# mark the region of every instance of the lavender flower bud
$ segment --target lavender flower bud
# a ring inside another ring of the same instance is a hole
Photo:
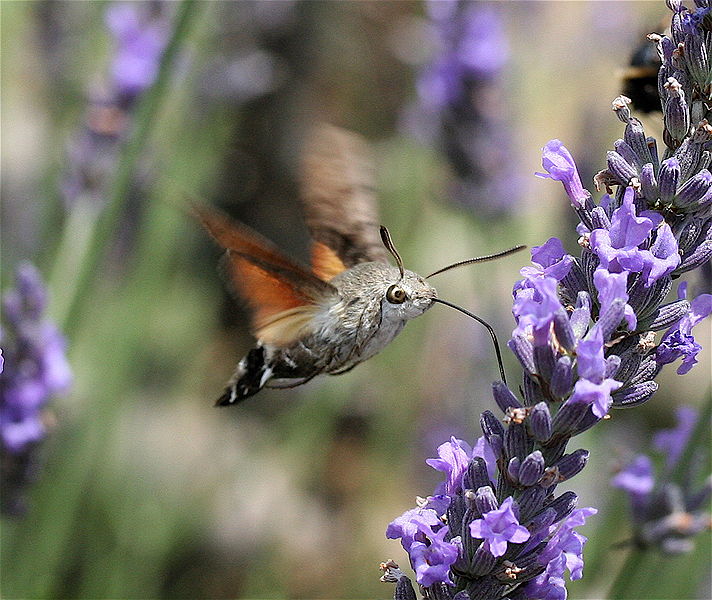
[[[672,279],[668,275],[652,283],[654,284],[648,288],[648,292],[645,296],[645,300],[639,306],[638,313],[639,319],[644,319],[654,312],[660,302],[660,299],[665,298],[669,292],[672,286]]]
[[[685,257],[684,256],[679,266],[672,274],[676,276],[688,271],[698,268],[708,262],[712,257],[712,240],[704,240],[695,250]]]
[[[403,575],[397,580],[394,593],[394,600],[417,600],[417,596],[410,580],[407,576]]]
[[[668,93],[668,98],[664,110],[664,121],[667,132],[675,142],[674,147],[685,137],[690,127],[690,115],[684,92],[681,85],[674,77],[670,77],[664,86]]]
[[[524,490],[518,499],[518,503],[520,510],[520,518],[521,522],[527,522],[542,509],[544,501],[548,494],[546,490],[539,486],[535,485]]]
[[[536,450],[525,458],[520,465],[518,475],[519,483],[524,486],[532,486],[539,480],[544,471],[545,463],[542,453],[538,450]]]
[[[659,183],[659,196],[662,203],[666,205],[672,203],[675,196],[681,175],[680,164],[676,158],[672,157],[662,161],[658,177]]]
[[[614,148],[617,153],[630,165],[637,168],[636,171],[642,166],[642,163],[638,164],[640,161],[638,157],[634,151],[625,140],[619,139],[614,142]]]
[[[496,435],[503,437],[505,432],[503,426],[491,411],[485,411],[481,414],[480,423],[483,432],[488,441],[490,437]]]
[[[660,368],[655,359],[655,355],[650,355],[643,359],[638,370],[630,380],[630,384],[633,385],[647,381],[653,378],[657,373]],[[622,393],[622,389],[617,391]]]
[[[518,334],[514,334],[507,344],[510,349],[517,358],[524,369],[529,373],[535,373],[536,371],[534,364],[533,347],[531,343],[524,335]]]
[[[558,359],[555,365],[550,384],[550,390],[553,396],[558,398],[562,398],[568,395],[572,388],[573,382],[573,371],[571,358],[567,356],[563,356]]]
[[[558,522],[570,514],[576,507],[578,502],[578,498],[574,492],[567,491],[545,506],[548,509],[552,509],[556,515],[554,522]]]
[[[604,341],[610,339],[612,333],[617,329],[624,317],[625,313],[625,309],[626,301],[620,298],[615,298],[608,307],[599,317],[597,325],[601,330]]]
[[[613,404],[616,406],[623,406],[627,407],[639,405],[649,400],[658,388],[658,384],[654,381],[645,381],[620,390],[612,394]]]
[[[527,445],[528,439],[526,433],[526,429],[523,424],[511,423],[505,432],[504,441],[504,445],[507,458],[518,457],[521,459],[527,454]]]
[[[634,165],[640,170],[644,164],[651,163],[652,160],[643,127],[640,121],[635,118],[629,119],[624,132],[624,140],[631,150],[635,160]]]
[[[507,466],[507,475],[512,482],[518,483],[519,479],[518,478],[520,466],[520,460],[516,457],[512,457]]]
[[[532,406],[540,402],[545,400],[545,398],[541,388],[534,378],[525,373],[523,379],[524,387],[524,394],[526,406]]]
[[[576,426],[588,409],[590,405],[586,402],[578,399],[573,395],[561,406],[558,412],[555,416],[552,423],[552,429],[553,435],[557,435],[566,436],[573,432]]]
[[[484,514],[498,508],[499,504],[493,490],[490,486],[485,486],[478,489],[474,494],[474,502],[476,507],[480,514]]]
[[[548,440],[551,436],[552,422],[548,406],[545,402],[540,402],[534,406],[528,420],[531,433],[536,440],[542,442]]]
[[[483,544],[481,544],[474,553],[469,571],[474,577],[479,577],[487,574],[493,569],[498,559],[492,555],[492,553],[485,549]]]
[[[657,141],[653,136],[645,138],[653,164],[654,172],[659,172],[660,165],[657,148]]]
[[[571,435],[572,437],[581,433],[589,429],[598,423],[602,417],[596,416],[590,408],[584,415],[578,423],[574,429]]]
[[[641,189],[642,194],[647,200],[649,204],[654,204],[659,196],[659,190],[657,181],[655,177],[654,170],[652,163],[646,163],[641,169],[640,177]]]
[[[684,38],[684,55],[685,63],[693,79],[702,86],[708,84],[710,68],[708,53],[709,51],[705,35],[686,35]]]
[[[683,257],[696,248],[700,243],[706,239],[706,235],[712,224],[712,219],[703,220],[703,219],[692,217],[681,222],[673,228],[673,230],[678,241],[678,248]]]
[[[686,181],[679,189],[674,203],[677,208],[684,209],[690,208],[702,203],[705,198],[710,196],[710,192],[712,189],[712,175],[708,170],[704,169]]]
[[[554,464],[554,468],[558,469],[559,481],[564,481],[573,477],[583,469],[587,463],[589,456],[589,452],[583,449],[579,449],[571,453],[564,456]]]
[[[560,282],[571,298],[575,298],[579,294],[587,290],[587,284],[586,277],[581,268],[580,260],[576,259],[572,262],[570,270],[567,274]]]
[[[639,325],[639,329],[658,331],[669,327],[690,312],[690,303],[686,300],[679,300],[661,306],[644,322]]]
[[[534,359],[536,371],[543,380],[549,381],[553,372],[555,361],[554,353],[550,346],[546,345],[544,346],[538,346],[534,347]]]
[[[623,383],[623,386],[627,385],[631,379],[639,369],[642,359],[641,354],[634,349],[630,349],[620,356],[621,362],[618,369],[613,378]]]
[[[521,404],[515,395],[511,391],[505,383],[501,381],[495,381],[492,385],[493,396],[499,408],[506,414],[510,408],[522,408]]]
[[[613,100],[611,106],[617,117],[624,123],[628,123],[631,117],[631,112],[629,106],[631,99],[626,97],[627,96],[620,95]]]
[[[569,316],[564,308],[555,312],[554,316],[553,325],[554,333],[559,344],[568,351],[573,351],[576,344],[576,337],[569,320]]]
[[[611,223],[610,219],[607,214],[603,207],[599,206],[594,208],[591,215],[591,219],[592,225],[594,229],[610,229]]]
[[[681,181],[684,181],[693,175],[701,157],[701,149],[699,144],[694,144],[690,138],[685,138],[675,152],[674,156],[677,158],[680,164],[681,174]]]
[[[591,311],[591,299],[590,294],[586,291],[582,291],[578,293],[576,301],[576,306],[570,317],[570,321],[574,334],[577,339],[581,339],[585,334],[589,326]]]
[[[466,472],[463,478],[463,486],[468,489],[479,489],[479,488],[491,485],[485,460],[479,457],[474,457],[469,464]]]
[[[637,176],[636,170],[628,163],[624,159],[620,154],[614,151],[607,151],[607,160],[608,170],[613,177],[622,185],[627,186],[631,180]]]

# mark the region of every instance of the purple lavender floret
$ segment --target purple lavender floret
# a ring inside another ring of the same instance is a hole
[[[547,173],[535,173],[538,177],[550,179],[561,182],[574,207],[583,209],[591,195],[583,186],[572,156],[560,140],[555,139],[548,142],[543,149],[542,164]]]
[[[4,494],[3,507],[12,513],[13,507],[6,504],[5,500],[16,505],[21,501],[16,497],[27,474],[30,454],[35,446],[44,438],[46,431],[44,413],[47,402],[54,396],[68,392],[72,382],[72,374],[65,355],[66,343],[58,328],[45,317],[47,293],[37,270],[30,263],[22,263],[16,271],[16,288],[6,292],[3,297],[3,322],[2,336],[4,365],[0,377],[0,442],[3,458],[3,481],[8,487],[8,493]]]
[[[646,454],[637,455],[611,479],[611,485],[627,492],[631,505],[634,529],[633,533],[636,543],[641,547],[655,547],[668,554],[677,554],[691,551],[694,547],[693,537],[710,527],[710,514],[703,509],[712,492],[712,476],[708,476],[707,480],[699,487],[689,485],[699,470],[692,460],[688,465],[678,465],[679,458],[688,442],[699,417],[697,411],[688,407],[680,407],[677,412],[678,424],[675,428],[659,432],[653,439],[653,446],[667,458],[665,470],[656,475],[652,459]],[[685,473],[674,473],[680,468],[686,469]],[[677,481],[688,482],[680,486]]]
[[[702,350],[702,346],[696,342],[692,334],[692,329],[712,313],[712,294],[702,294],[690,302],[690,311],[666,332],[656,350],[655,359],[659,365],[669,364],[680,358],[684,359],[677,370],[678,375],[686,374],[697,362],[696,356]],[[679,290],[679,298],[686,299],[686,284],[681,284]]]
[[[513,498],[507,497],[500,507],[483,514],[482,518],[473,520],[469,525],[471,537],[484,540],[484,548],[495,557],[503,556],[507,550],[507,543],[523,543],[529,539],[530,534],[526,527],[519,524],[519,520],[513,509]]]

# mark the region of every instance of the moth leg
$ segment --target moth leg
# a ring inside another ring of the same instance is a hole
[[[290,389],[302,385],[306,383],[318,375],[318,373],[314,373],[314,374],[304,377],[292,383],[287,383],[281,384],[277,383],[267,384],[264,387],[271,389]]]
[[[339,375],[344,374],[350,371],[360,364],[360,361],[359,363],[355,363],[352,365],[341,370],[335,371],[328,374],[332,375]]]

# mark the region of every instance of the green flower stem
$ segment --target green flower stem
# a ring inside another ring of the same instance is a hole
[[[88,297],[88,292],[97,276],[101,262],[118,217],[128,195],[136,164],[146,143],[167,90],[173,65],[180,47],[190,29],[191,24],[201,3],[190,0],[183,0],[177,11],[173,34],[162,57],[156,81],[141,102],[135,115],[135,128],[127,138],[119,156],[115,177],[109,192],[107,204],[91,227],[90,239],[83,248],[84,256],[80,259],[63,252],[60,256],[67,261],[53,270],[53,284],[72,279],[73,283],[67,296],[58,307],[53,310],[62,330],[70,336],[76,331],[79,316]],[[76,236],[76,232],[68,227],[64,231],[60,248],[67,248],[70,240]],[[73,268],[78,261],[78,269]]]
[[[615,580],[608,593],[607,597],[611,600],[630,600],[641,597],[638,591],[645,583],[645,580],[650,576],[650,572],[645,565],[648,559],[653,553],[646,549],[634,547],[629,553]]]

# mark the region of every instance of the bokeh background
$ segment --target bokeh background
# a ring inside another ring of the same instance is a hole
[[[9,598],[388,598],[393,589],[379,581],[378,562],[390,558],[408,566],[398,541],[384,539],[385,526],[440,480],[424,463],[451,434],[474,442],[479,412],[492,406],[489,383],[498,376],[488,335],[477,323],[441,306],[415,321],[382,353],[344,376],[320,378],[292,391],[267,391],[235,408],[217,409],[211,405],[251,341],[244,309],[229,295],[217,269],[219,251],[184,210],[188,198],[213,203],[276,241],[289,254],[306,260],[308,240],[298,204],[297,171],[302,139],[320,119],[357,131],[370,140],[377,158],[382,221],[390,227],[407,267],[425,274],[451,262],[557,236],[577,255],[575,224],[561,186],[533,177],[548,139],[561,138],[575,157],[585,184],[605,165],[605,152],[624,129],[609,108],[632,52],[669,14],[663,2],[538,2],[472,3],[486,15],[484,28],[502,35],[482,50],[493,62],[475,99],[480,113],[459,115],[477,130],[465,161],[444,152],[439,107],[429,94],[428,74],[440,51],[433,8],[418,2],[296,2],[292,1],[195,3],[14,2],[2,4],[2,285],[11,288],[14,268],[21,260],[34,260],[49,283],[50,313],[66,334],[74,381],[71,392],[52,401],[46,417],[50,433],[37,451],[34,481],[25,492],[25,514],[2,517],[2,594]],[[590,538],[584,579],[569,588],[574,598],[601,598],[625,556],[629,529],[625,498],[607,485],[612,473],[631,453],[645,449],[653,429],[672,426],[674,408],[682,402],[697,405],[709,389],[709,350],[704,351],[698,368],[681,378],[670,368],[651,402],[633,411],[615,411],[611,419],[576,439],[593,453],[588,468],[570,483],[585,505],[601,509],[582,532]],[[440,295],[488,319],[505,342],[512,330],[511,287],[528,257],[524,254],[442,275],[436,282]],[[707,597],[706,565],[710,540],[699,540],[697,554],[665,563],[659,598]],[[644,117],[648,135],[659,135],[660,116]],[[164,49],[169,56],[160,70],[150,59]],[[505,349],[507,370],[515,380],[518,367]]]

